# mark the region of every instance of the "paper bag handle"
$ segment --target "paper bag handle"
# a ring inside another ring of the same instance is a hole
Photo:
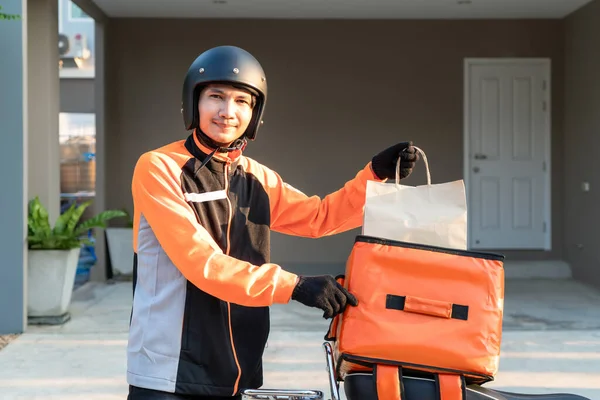
[[[424,152],[419,148],[417,146],[413,146],[419,153],[421,156],[424,162],[426,167],[427,179],[427,185],[430,186],[431,184],[431,178],[428,161],[426,156]],[[400,156],[397,161],[396,167],[396,171],[395,182],[398,187],[400,183],[400,165],[401,161]]]

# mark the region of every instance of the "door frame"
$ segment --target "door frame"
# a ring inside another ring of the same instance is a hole
[[[470,143],[470,112],[469,108],[470,100],[470,67],[477,65],[496,65],[500,64],[519,65],[541,65],[544,71],[545,89],[544,100],[546,104],[544,141],[544,148],[546,164],[544,179],[545,190],[544,207],[545,235],[544,248],[539,250],[552,251],[552,245],[552,161],[551,154],[552,124],[552,114],[551,91],[552,87],[551,70],[551,58],[501,58],[464,58],[463,77],[464,81],[463,96],[463,175],[466,188],[467,206],[469,210],[471,203],[471,193],[469,183],[471,166]],[[467,220],[468,226],[467,236],[468,248],[473,248],[471,218]]]

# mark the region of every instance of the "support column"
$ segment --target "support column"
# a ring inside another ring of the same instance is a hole
[[[106,77],[106,47],[105,49],[108,22],[106,18],[99,18],[102,16],[95,16],[95,33],[94,37],[95,57],[95,86],[94,90],[95,96],[96,144],[96,186],[95,190],[96,194],[93,205],[93,210],[95,214],[102,212],[105,208],[106,188],[105,180],[106,146],[106,142],[105,138],[107,114],[106,87],[105,83]],[[95,266],[91,269],[90,280],[99,282],[103,282],[107,280],[107,252],[105,236],[105,231],[102,229],[95,229],[96,249],[97,261]]]
[[[0,160],[0,187],[2,192],[0,199],[0,334],[13,333],[22,333],[26,328],[27,321],[26,306],[26,286],[27,246],[26,242],[27,168],[27,67],[27,0],[9,0],[2,2],[2,12],[9,14],[17,14],[21,16],[20,20],[0,20],[0,53],[2,60],[0,64],[0,87],[2,91],[0,98]]]
[[[28,149],[29,153],[28,194],[28,200],[38,195],[44,206],[48,209],[50,222],[53,227],[60,210],[60,162],[59,129],[60,96],[58,41],[58,0],[28,0],[28,61],[27,65],[28,79],[28,105],[29,137]]]

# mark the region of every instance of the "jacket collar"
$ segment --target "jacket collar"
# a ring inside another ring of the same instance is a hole
[[[235,169],[235,164],[237,164],[242,154],[242,149],[238,149],[226,152],[216,151],[216,149],[209,147],[200,141],[194,130],[188,137],[185,142],[186,149],[198,160],[202,163],[202,167],[206,165],[211,170],[220,172],[224,170],[225,165],[230,165],[234,164],[231,169]]]

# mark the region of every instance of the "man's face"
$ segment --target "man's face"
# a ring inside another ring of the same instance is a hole
[[[243,134],[247,128],[252,116],[253,101],[250,93],[227,85],[217,84],[211,84],[201,91],[198,102],[199,122],[200,129],[215,142],[223,146],[229,145]]]

